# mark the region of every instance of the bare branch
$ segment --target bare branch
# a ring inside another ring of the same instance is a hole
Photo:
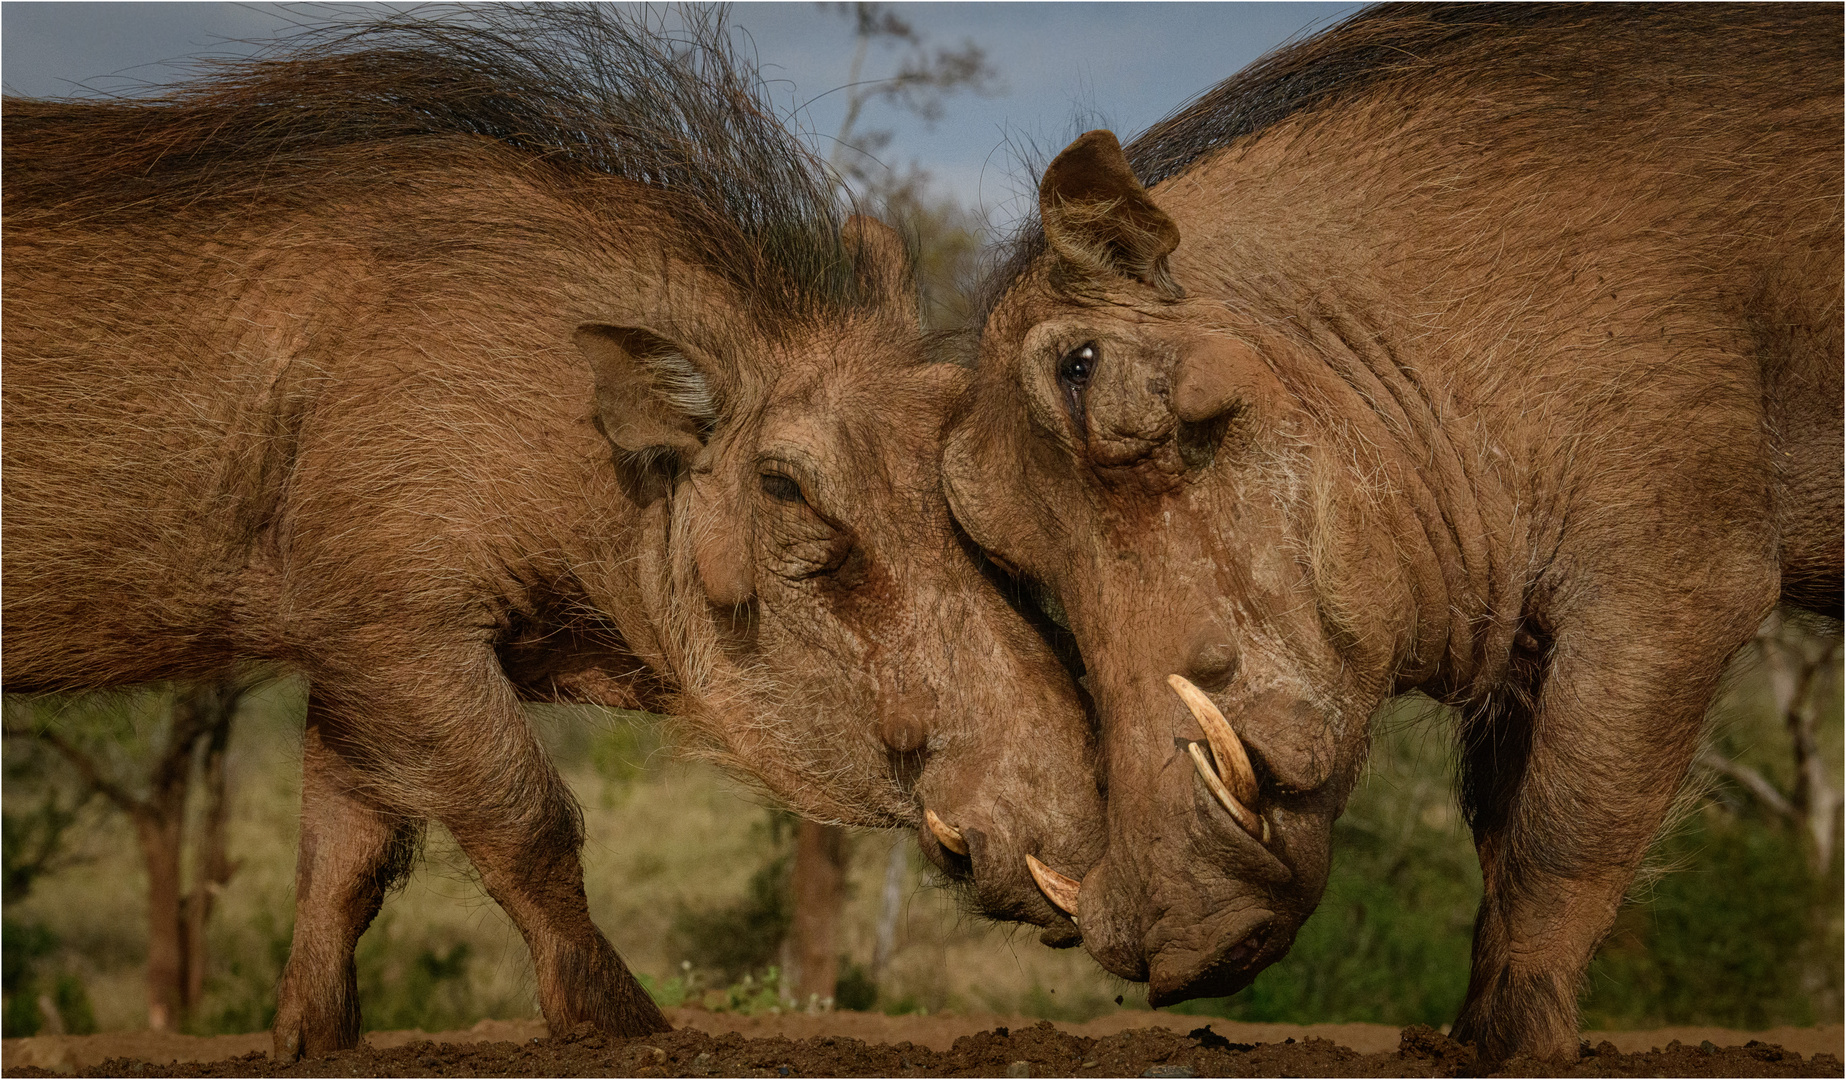
[[[55,731],[41,730],[23,734],[49,745],[72,764],[87,787],[103,796],[120,809],[133,817],[147,810],[145,801],[104,775],[94,759]],[[9,737],[19,737],[22,733],[9,729],[6,733]]]
[[[963,91],[986,97],[1000,91],[999,73],[989,62],[984,50],[970,39],[957,48],[927,49],[924,37],[906,22],[874,3],[861,3],[839,7],[854,19],[855,49],[847,84],[846,110],[830,160],[836,170],[863,181],[867,178],[864,163],[845,160],[845,151],[854,151],[861,157],[873,155],[892,138],[889,129],[858,130],[859,119],[868,104],[881,101],[915,115],[932,127],[945,114],[943,99],[949,94]],[[910,47],[889,78],[862,80],[861,75],[872,43]]]
[[[1774,785],[1754,769],[1723,757],[1708,750],[1702,750],[1695,759],[1695,765],[1727,777],[1748,791],[1769,810],[1792,821],[1800,821],[1801,815],[1794,806]]]

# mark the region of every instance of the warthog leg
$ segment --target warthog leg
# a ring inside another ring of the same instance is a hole
[[[1644,854],[1672,807],[1698,742],[1699,727],[1725,661],[1748,637],[1774,600],[1774,576],[1745,558],[1723,586],[1709,579],[1675,592],[1635,596],[1637,575],[1582,590],[1598,607],[1556,618],[1554,634],[1526,635],[1511,683],[1498,698],[1470,710],[1463,729],[1463,793],[1483,870],[1484,894],[1475,928],[1472,979],[1453,1035],[1476,1044],[1484,1061],[1495,1064],[1520,1051],[1551,1060],[1575,1061],[1578,1048],[1577,992],[1595,948],[1610,928]]]
[[[283,984],[274,1039],[279,1057],[320,1053],[356,1044],[359,1015],[353,994],[352,949],[390,884],[404,869],[407,830],[375,807],[388,804],[402,822],[440,820],[479,872],[483,885],[516,924],[532,953],[540,1007],[550,1029],[561,1034],[586,1021],[612,1035],[629,1036],[667,1030],[670,1026],[589,917],[579,858],[583,829],[576,804],[527,727],[513,690],[489,652],[457,665],[453,656],[422,657],[402,671],[375,670],[346,676],[336,690],[317,680],[308,765],[314,799],[305,798],[294,949]]]
[[[377,913],[387,890],[409,869],[422,830],[419,820],[384,810],[361,794],[363,777],[323,740],[324,704],[311,695],[304,737],[301,828],[297,880],[297,913],[289,959],[278,992],[278,1009],[273,1030],[274,1055],[285,1062],[355,1047],[360,1035],[360,1018],[353,953],[357,941]]]

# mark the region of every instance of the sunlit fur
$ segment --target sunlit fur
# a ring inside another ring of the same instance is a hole
[[[1080,873],[1100,854],[1100,809],[1087,724],[1069,675],[961,548],[936,483],[942,426],[966,372],[930,362],[901,241],[847,244],[843,199],[819,162],[776,122],[716,20],[662,37],[607,7],[485,8],[442,22],[411,15],[331,29],[146,100],[5,103],[4,653],[8,691],[65,691],[206,675],[255,662],[286,664],[309,677],[295,942],[279,995],[274,1048],[284,1058],[353,1046],[359,1032],[352,950],[426,820],[445,824],[532,947],[540,1006],[555,1032],[585,1021],[624,1035],[665,1023],[587,916],[580,867],[581,814],[519,713],[520,700],[585,701],[678,714],[720,754],[799,810],[826,820],[914,826],[925,803],[970,836],[968,859],[924,845],[989,913],[1075,934],[1030,882],[1025,852]],[[636,328],[676,346],[642,359],[634,407],[690,421],[696,453],[619,449],[602,432],[590,360],[574,335],[584,326]],[[772,501],[759,488],[760,453],[797,456],[826,516]],[[702,565],[746,584],[736,608],[709,604]]]
[[[1841,12],[1836,6],[1382,5],[1263,59],[1108,157],[1092,132],[1047,167],[1040,208],[990,283],[977,381],[944,457],[951,504],[976,541],[1059,597],[1084,658],[1109,776],[1110,851],[1084,882],[1081,922],[1089,948],[1118,975],[1148,978],[1154,1002],[1233,992],[1283,955],[1326,880],[1331,827],[1364,761],[1367,717],[1386,696],[1416,688],[1458,708],[1461,803],[1474,832],[1485,878],[1470,991],[1454,1030],[1494,1063],[1520,1052],[1574,1061],[1580,978],[1686,774],[1720,670],[1776,602],[1841,614]],[[1216,808],[1179,748],[1200,735],[1163,680],[1196,665],[1221,675],[1214,697],[1254,760],[1277,840],[1261,846]],[[1122,227],[1060,216],[1070,192],[1096,213],[1132,205],[1137,225],[1167,215],[1179,235],[1167,266],[1183,296],[1152,287],[1144,263],[1112,246]],[[1176,398],[1203,373],[1239,407],[1210,453],[1179,448]],[[1051,340],[1099,346],[1080,418],[1055,403]]]

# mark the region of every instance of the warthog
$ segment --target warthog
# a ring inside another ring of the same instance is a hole
[[[1777,601],[1839,616],[1841,599],[1842,436],[1841,13],[1838,7],[1389,6],[1372,9],[1257,63],[1122,149],[1106,130],[1078,138],[1044,171],[1036,224],[994,284],[975,385],[944,456],[950,506],[976,542],[1036,587],[1074,633],[1100,718],[1108,797],[1109,852],[1080,882],[1054,880],[1099,962],[1123,977],[1148,980],[1153,1004],[1235,991],[1285,953],[1326,883],[1330,832],[1365,758],[1369,715],[1389,696],[1418,689],[1459,709],[1460,796],[1486,878],[1469,991],[1454,1032],[1494,1061],[1515,1052],[1573,1057],[1579,981],[1686,774],[1720,670]]]
[[[53,692],[199,676],[252,661],[289,664],[310,678],[295,936],[279,994],[274,1047],[283,1058],[352,1046],[359,1034],[352,949],[432,818],[450,830],[531,947],[541,1008],[553,1032],[586,1020],[620,1035],[664,1029],[665,1021],[588,917],[580,867],[581,814],[521,716],[519,700],[582,701],[678,713],[796,809],[822,819],[882,826],[933,824],[924,844],[996,916],[1039,922],[1071,942],[1076,930],[1031,884],[1025,856],[1084,865],[1100,854],[1102,813],[1088,728],[1066,669],[967,555],[940,494],[940,437],[966,369],[931,360],[902,241],[876,221],[840,218],[838,193],[809,154],[772,119],[713,21],[666,40],[602,9],[476,10],[464,26],[403,18],[324,36],[145,101],[5,103],[5,688]]]

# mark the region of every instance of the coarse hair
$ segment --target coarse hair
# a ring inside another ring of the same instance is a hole
[[[868,306],[839,233],[847,199],[822,162],[776,118],[757,72],[732,46],[722,11],[685,9],[675,30],[601,5],[486,6],[322,23],[269,44],[253,59],[204,61],[195,78],[108,100],[6,98],[4,181],[10,215],[55,212],[60,221],[115,226],[181,212],[286,210],[314,204],[353,181],[325,164],[333,152],[376,146],[382,155],[440,154],[443,143],[474,135],[530,157],[529,177],[567,195],[585,178],[618,177],[646,186],[680,238],[677,246],[748,299],[755,315],[801,318]]]
[[[1659,70],[1666,88],[1689,78],[1702,45],[1722,33],[1729,49],[1761,52],[1779,66],[1786,65],[1790,42],[1811,46],[1828,35],[1805,33],[1811,20],[1830,17],[1837,23],[1837,9],[1822,5],[1761,5],[1740,13],[1738,4],[1386,3],[1369,7],[1313,35],[1284,44],[1157,122],[1122,148],[1139,183],[1149,188],[1174,177],[1216,152],[1298,116],[1311,123],[1321,114],[1333,115],[1334,107],[1389,90],[1411,95],[1460,90],[1465,81],[1481,78],[1543,78],[1551,101],[1527,100],[1532,115],[1557,110],[1556,126],[1569,128],[1572,95],[1598,93],[1598,71],[1613,56],[1625,56]],[[1006,293],[1049,250],[1042,224],[1033,212],[996,255],[976,309],[982,321]],[[1560,34],[1593,44],[1580,49],[1557,48]],[[1838,68],[1837,47],[1809,62]],[[1803,89],[1790,86],[1788,98],[1797,100]]]

